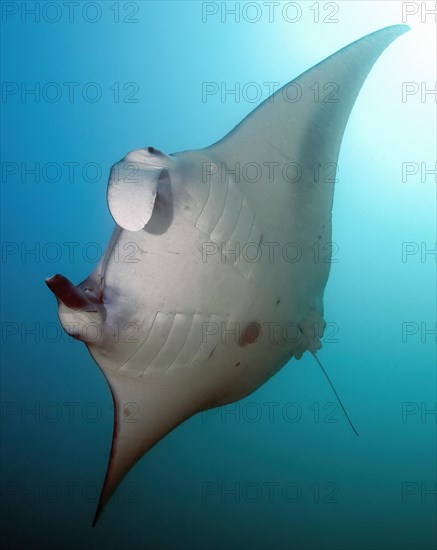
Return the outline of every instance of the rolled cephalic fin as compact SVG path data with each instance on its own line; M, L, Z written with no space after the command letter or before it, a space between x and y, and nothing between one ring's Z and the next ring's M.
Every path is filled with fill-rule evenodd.
M130 152L120 161L114 165L111 169L107 192L107 200L110 211L117 224L124 229L130 231L138 231L144 228L152 215L160 179L168 171L176 170L177 164L175 159L152 147L148 147Z

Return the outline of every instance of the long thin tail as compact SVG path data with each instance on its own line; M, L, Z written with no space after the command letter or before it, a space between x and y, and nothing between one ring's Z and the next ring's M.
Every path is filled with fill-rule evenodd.
M352 429L357 436L359 436L359 434L355 428L344 406L343 405L341 400L334 386L327 373L322 364L314 352L311 352L326 378L332 389L345 415Z

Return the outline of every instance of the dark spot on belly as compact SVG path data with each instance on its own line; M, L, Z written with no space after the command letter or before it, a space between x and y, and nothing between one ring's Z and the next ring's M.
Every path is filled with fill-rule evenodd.
M280 299L279 297L276 302L276 305L279 305L281 300Z
M235 365L235 367L238 367L240 364L240 362L237 362Z
M247 324L244 329L239 340L239 346L244 347L245 345L254 343L260 336L261 328L258 322L254 321Z
M317 240L319 240L323 239L322 238L321 234L320 236L319 234L317 238L319 239Z

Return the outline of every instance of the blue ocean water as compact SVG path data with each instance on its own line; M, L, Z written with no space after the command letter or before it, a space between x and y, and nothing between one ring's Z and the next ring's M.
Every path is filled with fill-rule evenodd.
M2 2L2 354L1 479L2 539L7 548L295 549L300 550L433 549L436 544L436 434L435 255L436 179L435 96L435 19L424 11L434 3L370 2L105 2ZM310 355L292 361L264 386L240 403L191 418L154 447L128 475L94 529L91 524L108 459L112 430L111 398L106 382L82 343L69 339L59 326L55 302L43 279L59 271L77 284L91 272L114 226L105 202L109 167L131 150L149 144L168 152L204 147L218 140L267 96L271 83L283 84L343 46L379 28L402 21L413 29L393 43L375 65L359 96L344 134L334 206L333 240L339 247L338 263L333 264L325 295L325 318L330 325L319 354L361 435L357 438L349 428L324 377Z

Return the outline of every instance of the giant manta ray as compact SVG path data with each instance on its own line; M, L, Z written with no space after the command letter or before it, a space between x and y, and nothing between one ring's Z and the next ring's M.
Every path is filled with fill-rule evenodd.
M58 300L60 321L67 332L84 342L108 382L114 400L114 432L108 468L94 522L124 476L139 458L175 427L199 411L240 400L258 388L295 356L298 360L307 349L315 355L323 332L323 295L331 264L314 251L330 251L334 177L323 177L323 168L336 165L343 133L354 102L370 70L384 49L409 27L398 25L381 29L349 45L313 67L269 97L221 140L207 148L168 155L152 147L134 150L111 168L108 187L108 204L116 226L105 254L91 275L77 286L59 274L45 281ZM314 84L336 83L336 98L315 101ZM290 100L290 85L302 93L298 101Z

